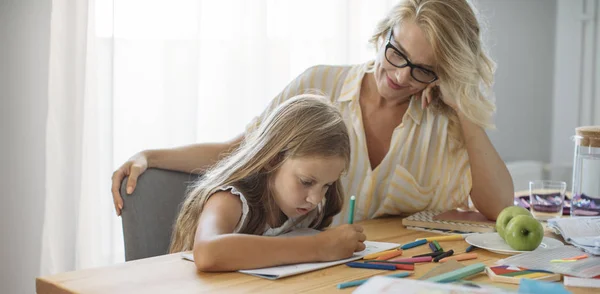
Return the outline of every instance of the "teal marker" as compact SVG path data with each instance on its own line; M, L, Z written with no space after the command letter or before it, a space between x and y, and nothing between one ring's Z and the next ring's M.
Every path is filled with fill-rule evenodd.
M359 286L363 284L369 280L367 279L362 279L364 280L359 280L342 283L338 284L337 287L339 289L343 289L351 287ZM409 276L411 274L408 272L400 272L402 273L398 273L384 276L386 277L401 278Z
M348 222L349 224L353 224L354 216L355 204L356 198L353 194L350 198L350 204L349 202L350 208Z

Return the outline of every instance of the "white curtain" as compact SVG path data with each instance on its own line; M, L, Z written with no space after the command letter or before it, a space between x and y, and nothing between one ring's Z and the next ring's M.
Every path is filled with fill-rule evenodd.
M111 172L136 152L145 149L171 147L190 143L226 140L242 132L246 124L293 78L312 65L361 63L373 58L375 53L367 42L377 21L382 18L395 1L345 0L328 1L226 0L54 0L52 9L49 96L47 135L47 189L42 258L42 274L46 274L115 263L123 260L123 244L120 220L115 216L110 193Z

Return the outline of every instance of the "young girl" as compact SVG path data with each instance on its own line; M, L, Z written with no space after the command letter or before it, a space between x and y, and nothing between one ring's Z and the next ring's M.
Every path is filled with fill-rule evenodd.
M272 237L299 228L325 229L341 210L344 197L339 179L350 161L350 146L348 133L339 111L322 97L313 95L301 95L293 98L273 110L259 129L247 135L237 150L208 171L186 198L176 222L170 252L192 250L197 268L203 271L230 271L242 269L259 268L294 263L327 261L350 257L356 251L363 251L365 237L359 225L345 225L311 236L276 238Z

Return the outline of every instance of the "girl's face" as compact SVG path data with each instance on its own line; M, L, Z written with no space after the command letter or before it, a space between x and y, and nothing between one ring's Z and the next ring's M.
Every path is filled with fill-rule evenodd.
M407 101L414 94L424 89L428 84L417 81L411 75L411 68L408 66L401 68L396 67L390 63L386 57L386 45L388 41L404 55L412 63L426 69L433 71L435 64L435 60L432 48L421 29L414 23L410 21L406 21L401 25L397 25L392 28L393 34L390 40L389 35L385 35L382 43L378 50L377 56L374 67L374 76L378 91L381 96L388 100L398 100Z
M333 183L339 179L346 165L345 160L341 157L301 157L297 158L288 158L284 162L275 172L273 178L273 192L276 203L284 214L289 218L294 218L305 214L316 208L326 195L328 189L332 188Z

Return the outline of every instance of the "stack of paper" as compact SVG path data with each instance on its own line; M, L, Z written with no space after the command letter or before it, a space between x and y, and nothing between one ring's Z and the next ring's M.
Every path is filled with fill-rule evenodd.
M572 246L562 246L557 248L542 250L536 250L529 252L516 255L497 261L496 264L501 265L507 265L525 268L535 270L542 270L557 273L585 278L591 278L600 275L600 257L590 256L586 258L572 262L560 263L555 263L551 260L560 259L571 258L582 254L581 250Z
M589 253L596 255L600 255L600 217L574 217L570 218L555 218L548 220L548 226L559 232L567 242Z

